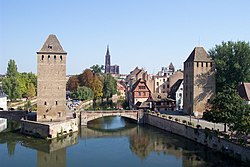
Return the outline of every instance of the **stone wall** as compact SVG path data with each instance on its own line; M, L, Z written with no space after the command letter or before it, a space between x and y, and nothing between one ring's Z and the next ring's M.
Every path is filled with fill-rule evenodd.
M44 122L40 122L24 120L21 121L21 132L25 134L43 138L47 138L49 139L56 138L56 137L64 135L78 131L78 124L79 124L77 119L69 119L69 120L58 122L50 122L48 123Z
M178 135L182 136L199 143L220 152L227 153L231 156L232 156L246 162L250 161L250 149L237 144L231 142L223 138L217 137L216 135L210 134L205 133L205 131L201 129L194 128L186 125L179 122L173 121L166 118L159 117L155 115L148 114L144 114L144 122L148 124Z

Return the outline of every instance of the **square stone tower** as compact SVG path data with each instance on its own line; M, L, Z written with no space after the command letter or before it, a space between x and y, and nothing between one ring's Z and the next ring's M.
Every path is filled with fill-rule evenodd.
M184 95L183 99L184 105L184 110L188 113L193 115L195 111L200 117L204 114L202 113L206 111L207 104L210 100L215 94L215 71L214 64L213 60L209 56L203 47L195 47L194 49L187 59L184 63Z
M37 121L41 122L45 122L60 121L66 120L66 57L67 53L64 51L57 38L56 35L51 34L48 37L42 47L37 53L37 94Z

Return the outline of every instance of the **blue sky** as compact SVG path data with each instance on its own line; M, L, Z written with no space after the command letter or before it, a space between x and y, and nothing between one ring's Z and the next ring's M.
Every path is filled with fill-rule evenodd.
M18 66L20 72L36 72L36 51L38 51L49 34L56 34L63 48L68 52L67 61L67 74L75 74L81 72L94 64L104 64L104 60L106 51L107 43L110 47L111 59L111 64L119 64L121 73L127 73L137 66L143 67L150 73L155 73L160 70L162 66L167 66L171 61L178 68L182 68L184 62L195 46L202 46L207 50L224 41L250 40L250 1L247 0L140 0L49 0L0 0L0 74L5 73L9 59L14 59Z

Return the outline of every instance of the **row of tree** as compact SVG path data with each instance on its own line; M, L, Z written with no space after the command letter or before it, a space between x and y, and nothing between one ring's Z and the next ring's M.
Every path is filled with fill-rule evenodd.
M67 83L67 90L71 92L71 96L72 98L76 98L82 100L87 100L91 99L95 100L101 98L106 98L107 100L117 93L117 85L116 81L112 75L110 74L103 74L104 66L94 65L89 69L85 69L80 75L77 75L70 77Z
M4 92L5 93L9 96L8 97L11 101L15 101L17 99L22 98L20 97L27 98L31 98L35 96L36 96L37 78L38 77L34 74L30 72L31 73L19 73L17 70L17 66L14 60L10 60L8 63L7 71L6 76L2 81L2 88Z
M239 95L237 91L237 86L242 82L250 82L250 47L249 43L243 41L235 42L230 42L224 42L220 45L216 45L215 48L211 49L209 52L215 63L216 71L216 94L215 98L211 102L210 110L211 111L204 113L204 118L210 121L217 123L224 123L225 127L225 131L228 124L229 130L233 133L235 133L239 136L243 137L250 134L250 106Z

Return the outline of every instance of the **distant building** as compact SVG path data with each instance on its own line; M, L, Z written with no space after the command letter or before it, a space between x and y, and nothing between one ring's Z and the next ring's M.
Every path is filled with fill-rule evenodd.
M172 86L168 96L169 97L172 99L174 99L176 103L176 110L182 110L183 108L183 79L178 79L180 80L177 80L175 84Z
M49 35L42 47L37 53L37 63L38 61L37 70L37 79L38 83L37 92L37 121L45 122L54 121L62 121L66 120L66 57L67 53L64 51L57 38L56 35Z
M132 101L132 105L130 102L130 108L134 108L134 107L137 102L141 102L141 103L146 101L150 96L150 90L146 84L145 80L141 79L137 80L133 85L131 91L130 91L132 95L131 99Z
M192 114L195 112L197 112L199 116L202 116L206 109L207 104L210 100L215 94L215 74L214 63L212 59L207 53L203 47L195 47L194 49L187 59L184 63L184 109L187 113Z
M152 109L155 111L161 112L168 111L174 111L175 109L175 100L172 99L168 97L166 93L151 93L151 94L148 100L147 101L152 103Z
M241 83L237 88L237 90L241 98L244 98L242 99L246 100L247 104L250 104L250 83Z
M1 88L0 89L0 110L4 110L7 111L7 95L3 92ZM1 132L7 128L7 119L1 118L0 119L0 132Z
M124 82L122 81L117 81L117 91L118 91L120 96L123 97L125 97L126 90L126 86Z
M110 55L109 46L107 46L107 50L105 58L105 73L108 74L108 73L113 74L117 74L121 73L119 71L119 66L117 65L111 65L111 60Z
M170 65L167 67L162 67L162 70L157 73L153 78L154 78L154 92L157 93L169 93L172 86L177 80L182 79L183 79L183 72L179 70L175 71L175 68L171 62Z

